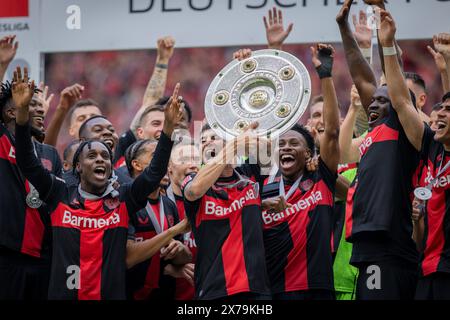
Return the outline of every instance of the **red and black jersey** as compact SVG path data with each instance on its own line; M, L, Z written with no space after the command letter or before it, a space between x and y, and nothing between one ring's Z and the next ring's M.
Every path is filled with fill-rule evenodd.
M113 164L114 162L114 168L117 169L120 167L125 165L125 153L128 147L137 141L135 136L131 129L121 135L119 139L119 142L115 150Z
M205 300L216 299L240 293L249 292L260 294L269 294L268 279L265 262L260 196L256 186L262 180L259 174L259 166L245 164L235 170L256 183L239 184L232 187L224 188L223 184L232 185L240 180L236 172L230 177L220 179L209 189L203 197L193 202L184 199L186 214L190 222L197 246L197 259L195 269L195 284L196 298ZM187 177L183 183L183 192L188 184L193 180L195 174Z
M438 177L432 186L432 198L427 201L425 218L424 246L424 250L421 267L423 275L427 276L433 273L440 272L450 273L450 167ZM425 126L421 153L426 157L428 172L425 179L426 184L430 183L436 176L439 171L445 167L446 163L450 161L450 152L444 150L443 144L434 140L434 132L427 126Z
M161 259L159 254L155 254L153 257L136 265L127 271L127 289L129 297L136 300L157 299L174 299L175 289L175 279L170 276L164 275L164 268L171 261L165 261ZM159 200L155 200L149 199L147 205L151 206L153 213L145 208L138 211L137 214L130 219L128 238L135 241L143 241L152 238L158 234L152 222L150 215L153 214L159 225L161 225L160 216ZM164 231L178 223L179 219L176 206L170 199L165 196L160 196L163 202L165 219L164 224ZM183 240L180 238L174 238L177 240Z
M415 245L412 239L412 223L411 219L412 205L411 195L413 191L412 177L419 163L419 154L409 142L399 121L398 116L394 109L390 105L389 113L384 122L369 131L359 148L361 157L356 178L354 182L353 205L352 210L347 210L346 229L349 241L354 243L351 263L370 262L388 258L398 258L417 264L418 256Z
M159 183L166 172L172 145L170 138L162 134L151 163L133 183L121 185L117 191L112 188L101 197L95 197L85 193L78 187L68 187L64 181L48 173L42 166L34 154L30 138L30 126L16 127L17 150L16 151L17 163L25 177L30 180L46 203L50 213L52 229L52 266L49 290L49 299L126 299L125 281L126 275L126 248L129 216L134 214L146 205L148 195L159 187Z
M333 216L334 192L337 175L329 170L319 157L319 169L314 172L308 172L304 174L297 189L286 201L293 206L282 212L274 213L263 212L264 230L264 242L266 254L266 259L272 294L314 289L334 290L333 278L331 240L333 229ZM263 198L270 198L279 195L280 175L273 182L265 186L263 192ZM291 186L286 181L285 189L286 195Z
M176 283L175 300L190 300L194 299L195 293L195 289L186 279L182 278L176 278ZM188 247L192 254L192 263L195 264L197 255L197 248L193 232L189 232L183 235L183 240L184 244ZM182 220L186 217L185 215L185 211L183 197L174 194L174 197L176 204L180 220Z
M3 189L0 193L0 246L35 257L49 257L49 247L50 241L49 220L45 205L42 206L38 209L29 208L26 204L26 197L30 189L29 183L22 174L16 164L16 155L14 138L3 124L0 124L0 158L1 186ZM56 150L52 146L34 142L34 148L42 166L51 173L58 176L62 175L62 165Z

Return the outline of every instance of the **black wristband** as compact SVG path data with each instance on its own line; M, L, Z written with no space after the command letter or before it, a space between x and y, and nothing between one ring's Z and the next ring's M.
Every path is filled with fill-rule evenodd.
M322 63L320 66L316 68L316 70L320 79L322 79L332 77L331 70L326 68Z
M316 69L320 79L331 77L332 77L333 57L331 56L332 52L329 48L323 48L319 50L318 55L318 59L320 60L322 64L318 67Z
M156 66L157 68L164 69L168 69L168 64L157 63Z

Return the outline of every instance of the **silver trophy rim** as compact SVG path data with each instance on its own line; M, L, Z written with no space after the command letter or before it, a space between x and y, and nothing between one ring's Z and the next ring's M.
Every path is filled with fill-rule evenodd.
M294 106L295 110L295 114L289 117L291 118L280 127L275 127L271 128L270 137L273 138L278 137L285 133L297 123L305 112L309 104L311 97L311 79L305 65L296 57L288 52L272 49L264 49L252 52L252 58L264 55L272 55L287 59L298 71L304 72L309 75L305 78L307 79L302 78L303 82L303 96L299 106ZM222 126L214 127L211 124L218 122L212 109L214 103L212 99L216 91L215 89L222 77L226 72L242 62L235 59L222 68L220 71L214 78L209 87L205 98L204 107L205 117L207 122L215 132L218 135L225 140L236 137L240 133L225 130ZM267 130L260 130L256 129L256 134L263 136L267 136Z

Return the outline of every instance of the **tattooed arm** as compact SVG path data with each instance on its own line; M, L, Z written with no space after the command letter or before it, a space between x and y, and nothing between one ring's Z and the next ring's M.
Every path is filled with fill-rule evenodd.
M130 128L134 133L142 114L148 106L154 105L159 99L163 97L167 78L169 61L173 54L175 41L172 37L159 38L157 44L157 57L155 67L144 94L142 106L138 111L132 121Z

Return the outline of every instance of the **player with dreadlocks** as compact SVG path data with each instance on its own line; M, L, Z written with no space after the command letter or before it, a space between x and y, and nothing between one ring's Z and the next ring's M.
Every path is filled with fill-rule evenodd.
M2 178L2 189L0 195L0 299L41 299L47 297L48 281L50 266L50 260L48 220L40 218L45 211L45 207L40 200L36 191L16 165L15 148L16 111L16 105L12 97L12 87L10 82L6 82L1 85L0 100L1 117L0 130L0 170ZM53 174L57 176L61 176L62 166L56 150L52 147L38 142L43 136L43 126L44 112L42 104L35 88L30 94L32 95L27 107L31 133L33 137L32 149L33 153L44 167Z
M116 190L110 181L112 173L112 151L104 141L94 140L82 142L74 155L73 166L79 176L80 182L77 187L69 187L62 181L44 169L34 154L31 142L28 109L35 83L29 83L26 67L22 78L21 68L14 72L13 98L17 108L17 162L24 175L35 185L42 198L47 203L51 221L53 241L52 270L50 280L49 299L125 299L125 272L127 268L147 259L159 251L161 247L155 242L165 238L163 245L167 245L173 237L186 231L188 224L183 222L163 232L152 239L131 245L127 245L128 220L138 211L146 205L148 195L159 187L159 182L166 172L172 146L171 135L182 114L178 95L179 83L175 88L170 105L166 108L164 127L152 162L132 184L123 184Z

